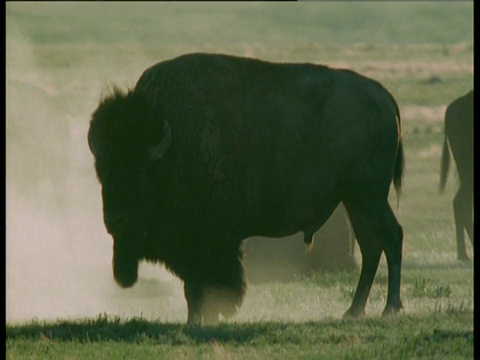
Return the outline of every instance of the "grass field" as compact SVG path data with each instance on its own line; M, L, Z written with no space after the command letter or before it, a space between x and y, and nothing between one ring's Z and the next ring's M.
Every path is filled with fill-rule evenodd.
M438 195L440 161L443 139L443 114L448 103L473 88L473 3L317 3L288 4L242 3L198 4L8 3L6 7L6 80L26 82L46 91L60 105L54 117L67 124L71 134L66 205L62 208L22 196L15 182L7 182L6 297L6 354L8 359L159 358L185 359L344 358L473 358L473 263L456 261L452 200L459 183L452 165L445 194ZM145 68L158 61L192 51L221 52L283 62L292 61L321 63L336 67L348 67L380 81L393 93L400 106L406 161L405 185L398 209L394 193L390 201L405 233L402 293L404 313L384 320L380 315L386 302L387 282L386 262L383 258L367 306L367 317L359 320L341 320L341 315L350 305L359 273L318 274L283 283L249 284L244 304L235 318L216 327L185 327L186 311L181 282L160 267L142 265L139 282L132 290L117 289L111 274L111 241L103 226L100 193L86 139L89 119L103 91L113 82L121 86L132 86ZM41 126L53 120L42 115L38 103L12 99L13 106L31 112L33 121ZM37 140L58 143L54 133ZM468 242L468 253L473 256L473 249ZM362 262L356 250L357 264ZM25 160L20 153L15 160Z

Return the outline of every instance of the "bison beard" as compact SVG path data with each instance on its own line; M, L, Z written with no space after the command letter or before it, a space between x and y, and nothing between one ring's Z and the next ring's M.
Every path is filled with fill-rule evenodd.
M398 106L390 93L377 82L350 71L309 64L276 64L255 60L222 55L191 54L157 64L146 70L133 89L125 93L117 89L103 99L92 117L87 141L95 158L95 167L102 189L105 226L114 239L113 271L116 281L123 287L131 286L137 281L138 263L143 260L161 263L183 280L188 309L188 324L217 322L220 316L231 317L242 302L246 287L242 262L241 240L251 236L281 237L304 231L306 243L342 201L349 215L363 258L361 274L352 304L345 316L362 316L382 252L386 253L389 275L388 296L384 314L396 312L402 308L400 289L403 233L387 201L391 181L399 195L404 165Z
M126 288L133 286L136 282L138 278L138 269L139 259L124 249L122 249L114 244L114 253L112 263L113 267L113 271L114 277L116 281L121 287Z

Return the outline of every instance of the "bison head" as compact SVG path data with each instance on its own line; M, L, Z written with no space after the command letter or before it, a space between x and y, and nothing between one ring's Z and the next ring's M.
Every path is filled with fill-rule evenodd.
M137 281L138 263L144 256L144 250L155 203L155 189L154 182L158 161L162 159L168 151L171 143L171 132L168 122L162 119L160 112L149 100L145 94L133 91L123 93L115 88L113 93L102 100L97 110L93 113L88 134L88 143L91 151L95 158L95 169L102 188L104 222L108 232L112 235L114 241L113 252L113 271L115 280L123 287L132 286Z

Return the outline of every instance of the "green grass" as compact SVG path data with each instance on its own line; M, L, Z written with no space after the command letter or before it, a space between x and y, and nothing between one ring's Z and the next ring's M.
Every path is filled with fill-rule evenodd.
M96 108L102 88L112 82L131 87L145 68L158 61L192 51L223 52L277 61L312 62L353 69L382 82L394 95L400 106L406 162L405 185L398 209L392 192L391 204L405 232L402 293L405 310L401 315L385 319L379 317L386 302L387 268L383 257L368 303L366 319L341 320L341 316L351 303L359 273L315 274L293 282L249 284L244 304L235 318L216 327L185 327L186 309L185 302L157 288L158 282L144 283L131 290L116 290L106 296L107 304L118 310L94 317L68 317L6 322L6 354L8 359L161 358L183 359L346 358L473 358L473 264L456 261L452 202L458 183L453 165L444 195L438 194L441 149L443 142L443 113L447 104L473 87L473 3L348 3L270 4L183 4L153 3L142 5L125 3L114 7L108 4L8 3L6 8L7 30L7 78L24 79L45 89L68 109L62 116L71 124L74 145L71 186L73 190L71 212L92 198L99 202L99 189L95 187L91 158L85 139L90 114ZM93 247L97 239L84 229L89 217L82 213L75 228ZM89 287L81 283L74 286L77 292ZM356 248L357 264L361 263L360 253ZM88 292L79 302L91 296Z
M457 308L439 309L425 316L399 316L394 318L313 322L263 322L240 324L223 324L218 326L192 327L175 324L168 324L140 319L123 319L100 316L96 319L79 321L59 321L53 324L36 322L20 327L7 327L7 359L21 358L66 357L106 359L117 358L148 358L152 356L157 358L208 359L251 358L255 359L274 358L296 359L301 358L376 358L447 357L460 358L473 357L473 324L470 311Z

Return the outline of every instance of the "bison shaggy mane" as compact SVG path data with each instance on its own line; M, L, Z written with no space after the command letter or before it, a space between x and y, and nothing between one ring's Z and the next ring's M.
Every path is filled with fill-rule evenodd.
M166 137L162 121L152 121L161 118L161 111L144 93L130 89L124 91L114 85L111 91L103 96L99 106L93 114L88 135L89 146L95 157L95 166L98 179L103 186L102 191L104 202L104 220L108 231L120 245L114 248L113 267L116 281L123 287L130 287L137 281L138 260L161 263L185 282L185 292L188 296L204 299L196 305L204 315L204 321L213 321L220 314L227 318L233 315L242 303L246 287L242 260L242 251L239 240L235 245L223 242L222 231L211 235L207 241L198 241L208 224L202 220L208 212L217 224L226 220L212 204L200 203L200 199L207 199L209 189L192 177L186 180L189 175L180 168L172 169L168 154L160 161L154 161L159 139ZM180 194L199 187L207 190L188 199L186 207L192 214L188 224L176 221L179 207L177 201L182 201ZM209 313L206 303L217 310ZM133 219L123 228L119 230L125 223L126 218ZM113 205L108 208L109 199L115 199ZM144 191L143 195L137 191L140 186ZM164 176L167 167L170 176ZM164 215L160 220L158 214ZM118 219L124 222L121 226ZM158 233L164 234L159 238Z

